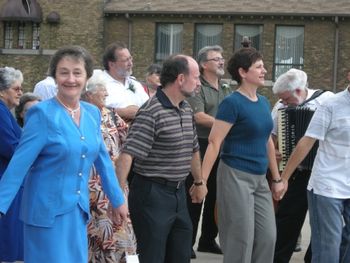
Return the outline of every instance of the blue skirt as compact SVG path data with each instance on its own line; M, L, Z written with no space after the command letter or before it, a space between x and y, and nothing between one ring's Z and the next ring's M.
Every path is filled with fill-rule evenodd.
M15 198L11 204L5 216L0 219L0 262L3 261L13 262L14 261L23 261L23 223L19 219L19 213L22 196L23 188L21 187L18 192Z
M56 217L53 227L47 228L24 224L24 263L31 263L48 262L53 263L76 263L80 262L83 263L88 261L87 225L86 224L88 216L78 205L75 209L67 213Z

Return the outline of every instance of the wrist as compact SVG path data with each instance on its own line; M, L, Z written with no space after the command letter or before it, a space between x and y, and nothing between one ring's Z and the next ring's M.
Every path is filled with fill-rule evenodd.
M279 184L277 183L282 183L283 181L284 180L280 177L281 178L275 179L270 180L273 182L271 183Z
M198 181L194 181L193 184L195 186L200 186L204 185L204 180L200 180Z

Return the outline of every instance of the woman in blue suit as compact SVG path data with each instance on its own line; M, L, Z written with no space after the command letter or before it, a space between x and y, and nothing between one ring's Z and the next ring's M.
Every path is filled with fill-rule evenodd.
M2 177L3 173L7 167L18 143L21 135L21 129L14 118L10 110L19 105L20 97L23 95L21 86L23 81L23 77L22 72L11 67L0 68L0 150L0 180ZM0 261L12 262L18 260L23 261L23 225L19 218L19 212L23 189L21 186L8 210L7 215L0 219Z
M51 76L55 78L58 89L57 96L34 106L27 112L23 133L17 148L0 182L0 212L5 214L25 177L23 196L20 216L24 223L24 262L29 263L47 262L54 263L78 262L82 263L87 262L88 255L86 225L89 218L89 201L88 180L91 167L94 164L101 177L103 187L109 198L113 207L114 220L121 222L126 219L128 214L123 195L118 183L113 166L102 139L100 127L101 119L99 110L93 105L79 101L80 95L93 71L92 58L85 49L77 46L63 48L57 51L51 60L49 70Z

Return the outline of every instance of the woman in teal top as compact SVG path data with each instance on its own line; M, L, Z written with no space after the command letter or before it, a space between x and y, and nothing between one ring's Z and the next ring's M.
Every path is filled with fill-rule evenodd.
M113 206L114 219L120 222L127 218L127 209L125 205L123 194L118 184L113 165L107 152L102 139L100 127L101 119L99 110L93 105L79 101L81 91L85 87L87 79L92 75L93 67L91 57L86 50L80 47L74 46L60 49L55 54L50 63L50 75L54 77L58 87L58 92L56 97L31 107L27 113L23 133L17 148L0 182L0 212L5 214L25 177L23 196L20 216L24 223L24 262L29 263L48 262L52 263L73 262L87 262L88 255L86 225L89 218L89 200L88 181L91 167L94 164L101 177L103 187Z
M273 143L270 135L273 125L270 113L270 105L266 98L257 93L258 86L264 86L264 77L266 73L261 54L253 48L243 48L234 53L228 64L228 71L238 84L238 90L225 98L219 106L218 112L209 137L209 144L203 161L202 172L203 178L207 178L221 147L220 162L217 175L217 193L218 223L220 242L224 255L224 263L239 263L272 263L276 237L275 220L270 190L265 175L269 165L275 182L273 186L273 194L277 199L281 196L284 188L278 172Z

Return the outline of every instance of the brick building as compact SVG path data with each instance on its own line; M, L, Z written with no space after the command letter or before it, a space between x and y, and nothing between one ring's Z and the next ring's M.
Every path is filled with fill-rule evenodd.
M95 58L97 67L101 67L101 56L105 46L114 41L121 41L127 43L134 58L134 75L142 80L146 66L154 62L160 62L168 55L174 53L183 53L194 56L201 47L210 44L221 44L225 51L224 57L228 59L234 50L239 46L243 36L249 36L253 46L260 50L264 56L264 62L268 71L267 78L269 84L280 74L292 66L303 69L308 73L310 87L337 90L343 89L346 84L346 74L349 69L350 47L350 2L346 0L252 0L248 2L241 0L219 0L215 1L203 0L191 1L169 0L103 0L0 0L0 66L9 65L21 69L25 75L25 90L31 90L34 83L44 77L50 56L57 48L67 44L77 44L86 47ZM270 89L267 87L261 92L271 97Z

